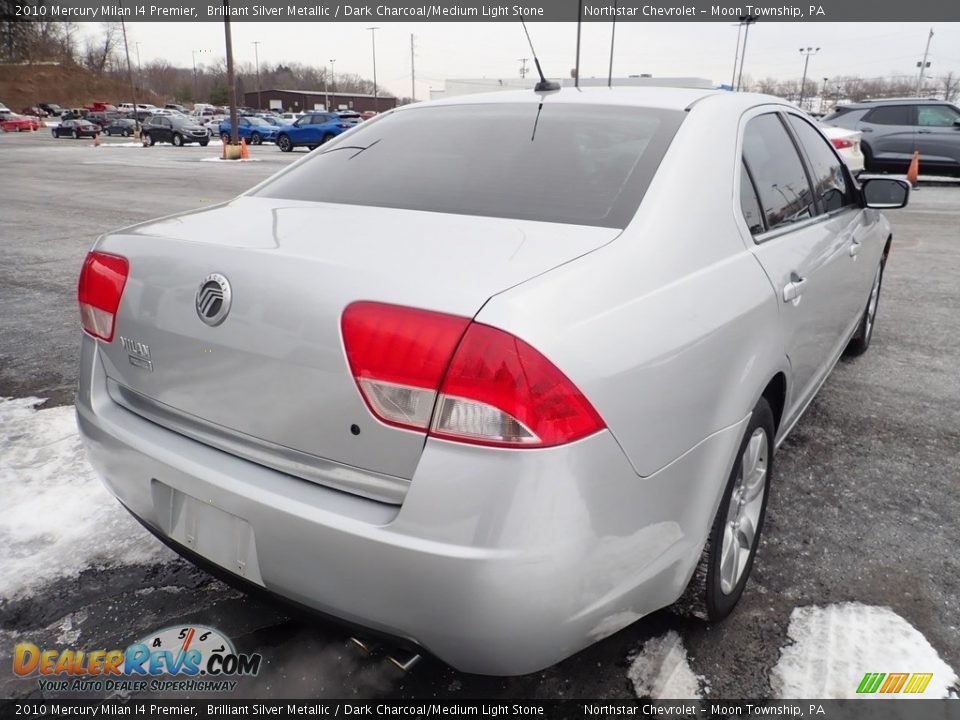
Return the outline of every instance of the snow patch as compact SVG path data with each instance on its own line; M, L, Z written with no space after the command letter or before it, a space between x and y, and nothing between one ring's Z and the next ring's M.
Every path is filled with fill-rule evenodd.
M641 698L660 699L702 699L700 688L703 678L694 674L689 664L686 650L678 633L672 630L662 636L647 641L632 663L628 671L628 677L633 684L636 695Z
M783 699L841 699L866 697L855 692L865 673L934 673L930 682L923 694L897 694L896 698L947 698L951 687L958 682L957 675L940 657L924 636L902 617L888 608L852 603L841 603L824 607L814 606L794 608L788 629L789 644L782 648L780 658L770 675L770 685L775 697Z
M202 159L199 161L208 162L222 162L226 163L249 162L260 162L263 160L260 158L244 158L227 160L221 157L207 157Z
M0 397L0 493L4 501L0 520L0 599L12 599L30 594L44 584L61 577L74 577L89 567L115 567L173 561L175 555L141 528L108 492L88 462L77 431L74 407L60 407L38 410L34 406L43 401L36 398L10 399Z

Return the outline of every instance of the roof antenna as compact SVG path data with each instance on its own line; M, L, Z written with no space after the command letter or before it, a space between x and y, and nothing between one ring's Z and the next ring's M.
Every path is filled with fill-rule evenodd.
M535 64L537 70L541 80L535 85L534 90L537 92L546 92L555 91L560 89L559 83L552 81L548 81L545 77L540 64L536 53L533 47L531 39L522 16L520 20L527 38Z

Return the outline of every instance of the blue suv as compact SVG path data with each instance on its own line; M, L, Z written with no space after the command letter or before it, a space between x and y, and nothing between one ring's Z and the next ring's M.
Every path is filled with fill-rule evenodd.
M277 128L271 125L261 118L250 116L240 116L238 120L238 139L246 139L251 145L259 145L265 142L273 142L277 136ZM231 127L229 120L225 119L220 123L219 128L221 139L226 143L230 141Z
M336 113L332 112L310 111L288 127L278 128L277 144L283 152L291 152L294 147L305 146L312 150L354 126L349 121L342 118Z

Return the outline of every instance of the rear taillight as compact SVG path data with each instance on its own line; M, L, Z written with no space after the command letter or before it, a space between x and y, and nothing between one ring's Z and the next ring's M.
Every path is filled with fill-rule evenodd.
M829 140L836 149L844 149L849 148L854 146L854 142L846 139L837 138L833 138Z
M81 270L78 287L78 298L83 331L95 337L111 343L114 333L115 319L129 271L128 259L119 256L95 251L88 253Z
M460 317L378 303L362 302L349 305L342 318L342 329L349 363L362 395L372 412L384 422L412 429L429 430L429 435L450 440L499 447L549 447L574 441L604 429L604 423L590 403L565 375L529 344L501 330Z
M380 419L390 424L421 430L428 428L438 389L453 352L470 321L466 318L392 305L369 302L356 302L347 307L342 318L342 333L351 370L370 409Z

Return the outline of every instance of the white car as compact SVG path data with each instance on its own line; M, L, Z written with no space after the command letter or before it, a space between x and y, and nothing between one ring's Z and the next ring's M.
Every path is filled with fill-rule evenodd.
M850 170L851 174L856 175L863 171L865 167L863 154L860 145L862 132L839 127L821 125L822 130Z

